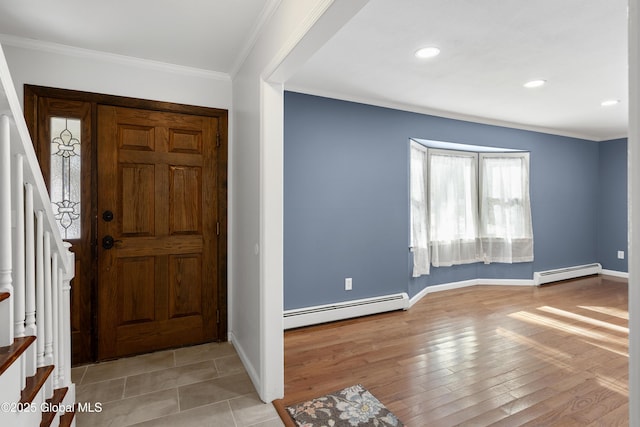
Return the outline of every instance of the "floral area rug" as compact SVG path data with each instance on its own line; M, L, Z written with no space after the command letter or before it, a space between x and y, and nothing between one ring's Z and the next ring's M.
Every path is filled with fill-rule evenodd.
M380 427L401 427L405 425L367 390L360 384L305 402L287 407L286 409L298 426L303 427L365 427L369 426Z

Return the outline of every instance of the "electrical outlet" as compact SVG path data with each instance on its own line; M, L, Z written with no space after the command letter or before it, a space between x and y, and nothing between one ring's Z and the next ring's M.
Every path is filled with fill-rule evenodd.
M625 257L625 252L623 251L618 251L617 254L617 258L620 259L624 259Z
M352 278L345 278L345 290L350 291L348 290L352 290Z

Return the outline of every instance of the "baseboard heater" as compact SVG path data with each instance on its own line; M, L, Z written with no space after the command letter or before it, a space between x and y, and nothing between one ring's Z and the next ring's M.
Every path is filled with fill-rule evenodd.
M370 298L369 298L303 308L301 309L286 310L283 315L284 321L284 329L289 329L357 317L390 311L399 310L406 310L409 306L409 299L407 293L402 293Z
M589 264L565 268L550 270L539 272L534 272L534 285L541 285L547 283L575 278L590 275L602 273L602 266L598 263Z

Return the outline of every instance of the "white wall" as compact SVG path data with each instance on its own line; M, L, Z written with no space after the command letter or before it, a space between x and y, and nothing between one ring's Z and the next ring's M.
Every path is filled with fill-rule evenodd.
M231 109L231 78L227 75L113 55L104 54L50 44L39 44L10 39L1 40L13 80L22 103L23 95L23 84L29 84L154 100L225 109Z
M629 270L629 299L628 304L629 314L629 425L635 427L640 426L640 372L640 166L640 104L640 7L637 1L629 0L629 125L628 150L628 188Z
M263 28L257 42L233 79L234 144L230 156L232 173L230 185L231 201L231 263L230 270L232 309L230 336L262 399L267 403L284 395L283 306L283 83L299 67L369 0L283 0Z
M262 107L261 90L264 72L286 46L296 44L289 41L295 34L298 27L322 0L283 0L263 28L257 41L233 80L234 144L230 152L230 162L233 172L230 183L231 235L231 261L230 270L232 309L230 337L263 401L270 401L283 396L282 283L277 281L267 290L262 284L263 257L268 256L270 248L263 246L262 229L270 225L262 223L262 207L264 192L262 185L264 173L261 160L262 140ZM281 332L273 337L271 343L263 339L267 325ZM268 308L280 312L277 318L267 316L264 310ZM263 363L267 353L276 361L268 367ZM276 270L282 263L281 259L274 262ZM283 125L273 124L277 128Z

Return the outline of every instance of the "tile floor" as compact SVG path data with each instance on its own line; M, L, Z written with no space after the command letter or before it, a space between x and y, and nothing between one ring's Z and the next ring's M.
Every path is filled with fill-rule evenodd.
M233 346L229 343L212 343L203 345L159 352L74 368L71 376L76 386L76 401L90 403L93 408L98 401L102 407L102 412L78 412L76 418L78 427L127 426L161 427L165 426L196 427L269 427L284 426L272 405L261 402Z

